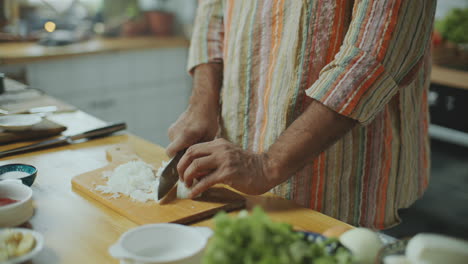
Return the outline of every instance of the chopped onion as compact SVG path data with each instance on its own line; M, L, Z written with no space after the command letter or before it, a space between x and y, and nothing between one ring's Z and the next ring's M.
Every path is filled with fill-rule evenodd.
M114 171L107 171L103 172L102 176L107 179L107 184L97 186L96 190L106 193L113 194L110 198L116 198L120 196L119 194L123 194L129 196L133 199L141 202L145 202L149 200L153 200L157 201L157 194L159 182L159 178L154 175L152 166L142 161L131 161L117 167Z
M134 200L144 202L151 200L159 202L158 197L158 190L160 177L164 169L169 163L164 161L161 166L157 171L156 175L154 175L152 166L140 160L137 161L131 161L121 165L114 169L114 171L104 171L101 176L107 180L107 185L97 185L95 189L103 193L110 194L112 199L119 198L121 193L122 194L129 196ZM179 180L177 184L177 198L182 199L187 199L192 189L185 186L185 183Z

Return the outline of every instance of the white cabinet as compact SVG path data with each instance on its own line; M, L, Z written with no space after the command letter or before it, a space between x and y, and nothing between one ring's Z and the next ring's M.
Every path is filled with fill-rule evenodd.
M127 121L129 131L135 134L162 146L166 146L169 142L167 136L167 129L171 123L175 121L179 115L185 108L190 94L191 80L185 70L187 52L186 48L175 48L171 49L156 49L84 56L52 61L33 63L27 65L28 80L32 88L38 88L51 95L70 103L87 112L109 122L118 121Z

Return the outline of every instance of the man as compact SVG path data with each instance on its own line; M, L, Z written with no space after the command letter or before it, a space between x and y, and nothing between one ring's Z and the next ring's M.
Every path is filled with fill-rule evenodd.
M195 196L215 184L223 183L247 194L261 194L269 191L351 224L383 229L399 223L397 209L407 207L422 195L428 184L429 165L427 88L429 84L430 64L429 48L436 0L200 0L189 56L189 71L194 76L193 92L187 109L169 129L170 144L166 152L171 156L182 149L189 148L178 165L179 174L186 184L193 187L191 195Z

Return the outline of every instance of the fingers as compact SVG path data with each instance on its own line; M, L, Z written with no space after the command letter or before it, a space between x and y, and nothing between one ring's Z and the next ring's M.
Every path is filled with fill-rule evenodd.
M212 171L216 169L218 165L215 160L213 155L209 155L211 156L206 156L199 158L193 160L185 171L184 176L183 174L183 179L185 183L188 187L191 187L194 179L201 177L208 174Z
M219 176L217 171L213 171L215 172L209 174L202 178L199 182L194 185L189 196L190 200L196 197L208 189L212 186L216 184L221 183L221 180Z
M208 142L204 143L200 143L192 146L188 148L186 152L180 160L177 167L178 172L180 177L182 181L185 181L184 177L186 169L189 167L194 160L202 157L211 155L213 151L213 143L211 142Z
M179 136L175 138L175 140L170 143L166 149L166 154L170 157L171 157L175 156L178 151L185 149L194 144L198 140L195 138L191 138L187 136L184 134L180 134Z
M168 130L168 136L171 142L166 150L167 156L173 157L179 151L185 149L194 144L201 142L212 140L215 136L218 129L217 121L212 123L212 118L209 117L212 113L205 114L187 109L177 120L177 121L170 126Z
M168 131L168 135L169 139L171 142L174 141L176 133L176 123L174 123L169 127Z

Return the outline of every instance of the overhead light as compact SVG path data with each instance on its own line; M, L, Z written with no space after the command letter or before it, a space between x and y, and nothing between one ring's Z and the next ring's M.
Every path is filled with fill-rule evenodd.
M54 32L56 28L56 24L55 23L51 21L47 21L44 25L44 29L48 32Z

